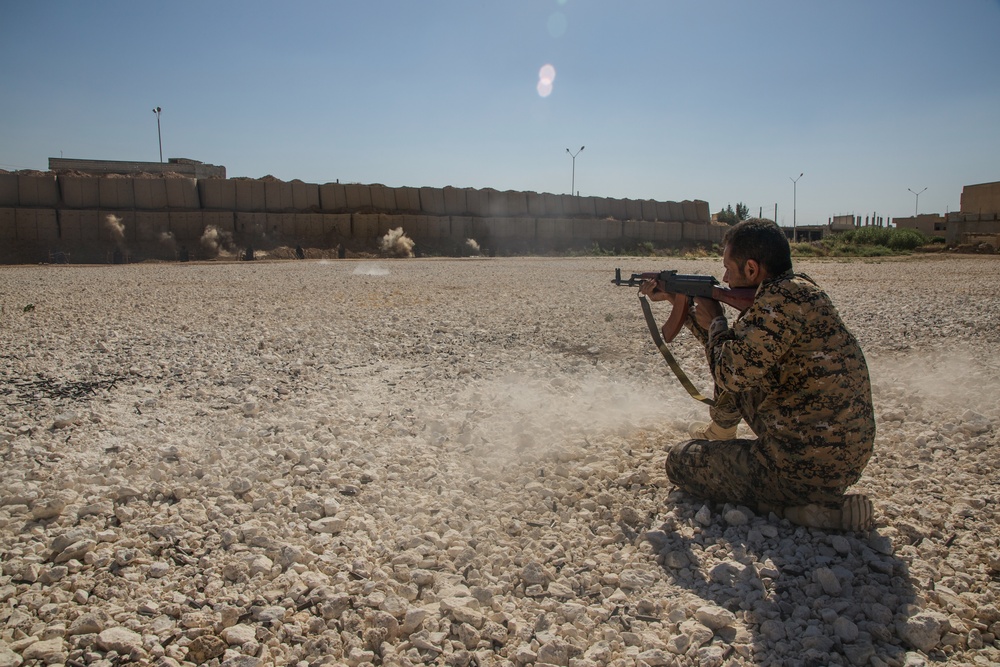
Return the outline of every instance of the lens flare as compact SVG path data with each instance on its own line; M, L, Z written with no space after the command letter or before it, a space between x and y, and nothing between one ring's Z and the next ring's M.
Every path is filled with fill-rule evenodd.
M553 88L553 83L556 75L556 71L553 65L549 64L544 64L539 71L539 80L537 84L538 95L544 98L549 96L552 92Z

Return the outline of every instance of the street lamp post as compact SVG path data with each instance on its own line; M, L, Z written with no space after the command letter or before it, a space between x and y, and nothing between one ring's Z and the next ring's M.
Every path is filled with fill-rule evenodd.
M918 216L918 211L919 195L927 189L925 186L920 192L916 192L908 187L908 189L911 193L915 194L915 212L914 217Z
M160 163L164 162L163 161L162 148L162 139L160 125L160 114L162 109L158 106L153 109L154 114L156 115L157 121L158 136L159 146L159 151Z
M571 155L572 161L572 174L571 191L571 195L575 195L575 159L578 154L584 150L585 146L581 146L579 150L575 154L570 151L570 149L566 148L566 152Z
M804 175L801 172L798 178L790 178L793 183L793 242L797 242L797 221L796 217L797 201L797 181Z

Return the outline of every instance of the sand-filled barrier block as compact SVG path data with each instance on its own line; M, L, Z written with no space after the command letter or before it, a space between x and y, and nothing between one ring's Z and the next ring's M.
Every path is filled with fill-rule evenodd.
M324 230L323 215L315 213L301 213L295 215L295 227L297 240L304 241L317 241L322 239L324 235Z
M527 195L524 191L505 190L506 202L506 215L512 217L522 217L528 215Z
M133 178L103 177L99 179L100 208L114 210L135 208Z
M561 204L563 215L563 217L578 217L581 211L580 198L573 195L561 195Z
M307 183L297 179L290 182L292 194L292 208L298 211L318 211L320 206L319 187L317 184Z
M623 221L628 219L628 213L626 200L617 198L608 198L607 201L609 212L609 216L619 221Z
M233 195L235 203L231 210L253 212L264 212L266 205L266 191L265 182L253 179L237 179L232 181L227 181L233 184ZM204 208L220 208L215 206L207 207Z
M468 212L467 201L467 189L447 186L442 189L442 193L444 198L444 213L448 215L464 215Z
M23 243L27 242L33 243L38 241L37 219L34 209L23 209L19 208L15 210L15 237L17 241Z
M626 220L623 225L623 236L628 239L640 242L654 240L655 230L655 226L657 223L640 220Z
M400 212L419 213L421 209L420 190L415 187L400 187L395 189L396 211Z
M605 218L591 220L583 219L574 221L573 230L573 236L574 240L588 241L586 240L601 241L615 240L622 237L623 222Z
M379 227L379 214L359 213L355 213L351 215L351 237L360 240L369 240L373 239L378 235Z
M562 195L558 195L550 193L542 193L545 211L543 217L555 218L559 218L564 216L562 204Z
M506 192L502 192L491 188L485 188L480 191L486 194L488 202L485 217L496 218L503 218L508 216L508 200Z
M526 192L527 213L528 215L534 217L545 217L545 200L542 194L535 192Z
M568 241L573 238L574 220L569 218L554 218L552 219L538 219L536 222L536 238L540 241L548 242L557 241Z
M167 193L165 180L161 178L138 178L133 180L133 188L136 208L143 210L159 210L167 207Z
M12 208L0 208L0 241L13 242L17 240L16 209Z
M642 205L641 200L625 199L626 211L626 219L636 221L643 220L642 213Z
M697 210L694 202L690 200L683 200L681 204L683 211L683 221L688 222L693 222L697 221Z
M47 174L45 175L18 175L18 205L22 207L30 206L55 207L59 205L59 189L55 174Z
M264 181L265 189L265 210L268 212L283 212L292 210L294 206L293 191L291 183L278 180L269 180Z
M604 230L599 224L604 221L589 219L577 219L573 221L571 237L574 241L583 242L602 238Z
M369 211L372 207L372 203L370 189L368 185L354 184L346 184L345 189L347 204L347 208L353 211Z
M57 210L60 238L63 242L78 242L82 241L81 225L81 215L84 211L66 209ZM3 213L4 209L0 209L0 241L5 239L3 226L4 222Z
M489 216L489 189L479 189L471 188L466 191L466 199L468 212L471 216L484 218Z
M658 222L654 230L654 240L669 243L675 243L683 240L683 222L668 221L666 222Z
M273 241L287 241L294 238L296 234L296 214L288 213L276 213L268 212L267 233Z
M642 219L646 221L653 222L657 220L657 202L654 200L645 199L647 200L640 200L641 211Z
M420 210L425 214L438 215L442 215L446 213L445 203L443 190L438 188L426 187L419 188L421 206Z
M611 206L608 198L600 197L594 197L594 217L601 219L613 217L611 213Z
M197 209L201 207L200 202L197 178L168 178L164 179L166 191L167 207L173 209Z
M199 241L204 231L209 225L205 223L202 212L169 212L168 224L169 230L173 235L176 241L181 242L193 243Z
M0 206L14 208L18 206L19 202L19 196L18 191L19 189L18 178L17 174L5 173L0 175Z
M499 242L522 241L530 241L536 239L536 220L532 218L518 217L493 217L484 219L490 240Z
M705 241L708 237L708 225L696 222L683 222L683 239L686 241Z
M71 242L76 241L84 243L93 243L101 240L101 229L103 222L100 212L96 210L72 210L64 209L59 212L59 222L63 241Z
M338 239L349 238L351 235L351 214L342 213L340 214L323 214L323 233L326 238Z
M161 235L167 232L172 232L170 225L170 213L166 212L141 211L137 211L134 217L135 223L135 235L136 241L140 243L149 242L157 242L161 241Z
M42 243L55 244L60 241L60 233L56 209L38 209L36 213L38 241Z
M711 221L711 214L708 202L703 200L694 200L694 202L696 213L696 220L707 223Z
M369 186L369 190L373 208L379 212L392 213L397 210L395 191L394 189L380 184L373 184Z
M198 179L199 200L203 209L225 209L232 210L236 209L236 190L238 181L223 179Z
M338 183L327 183L319 186L320 206L322 210L336 212L345 211L347 207L346 185Z
M254 238L258 238L264 234L267 228L268 214L264 212L244 212L240 211L235 213L233 224L235 232L243 236L249 236Z
M449 216L425 216L422 223L423 227L421 231L423 239L438 240L445 239L450 237L451 222Z
M462 240L473 237L474 230L474 219L470 216L450 216L449 221L449 237L453 239Z
M86 208L98 208L100 204L100 190L98 178L85 176L59 176L58 180L62 201L64 207L79 209Z

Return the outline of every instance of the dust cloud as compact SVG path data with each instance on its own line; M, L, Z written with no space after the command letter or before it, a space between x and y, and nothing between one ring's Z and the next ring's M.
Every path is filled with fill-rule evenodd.
M386 234L380 241L380 249L382 253L392 257L411 258L414 256L413 250L415 243L411 238L406 235L402 227L389 230Z

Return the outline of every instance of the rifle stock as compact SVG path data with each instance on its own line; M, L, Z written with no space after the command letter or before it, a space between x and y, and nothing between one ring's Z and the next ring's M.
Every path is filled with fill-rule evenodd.
M662 329L664 343L670 343L679 332L688 317L688 298L697 297L710 298L731 306L743 313L753 302L756 291L755 287L737 288L727 288L720 286L717 279L712 276L693 274L679 274L675 269L658 272L634 273L627 279L622 278L620 269L616 269L612 283L619 286L639 286L647 280L655 279L660 282L660 289L670 294L671 312Z

